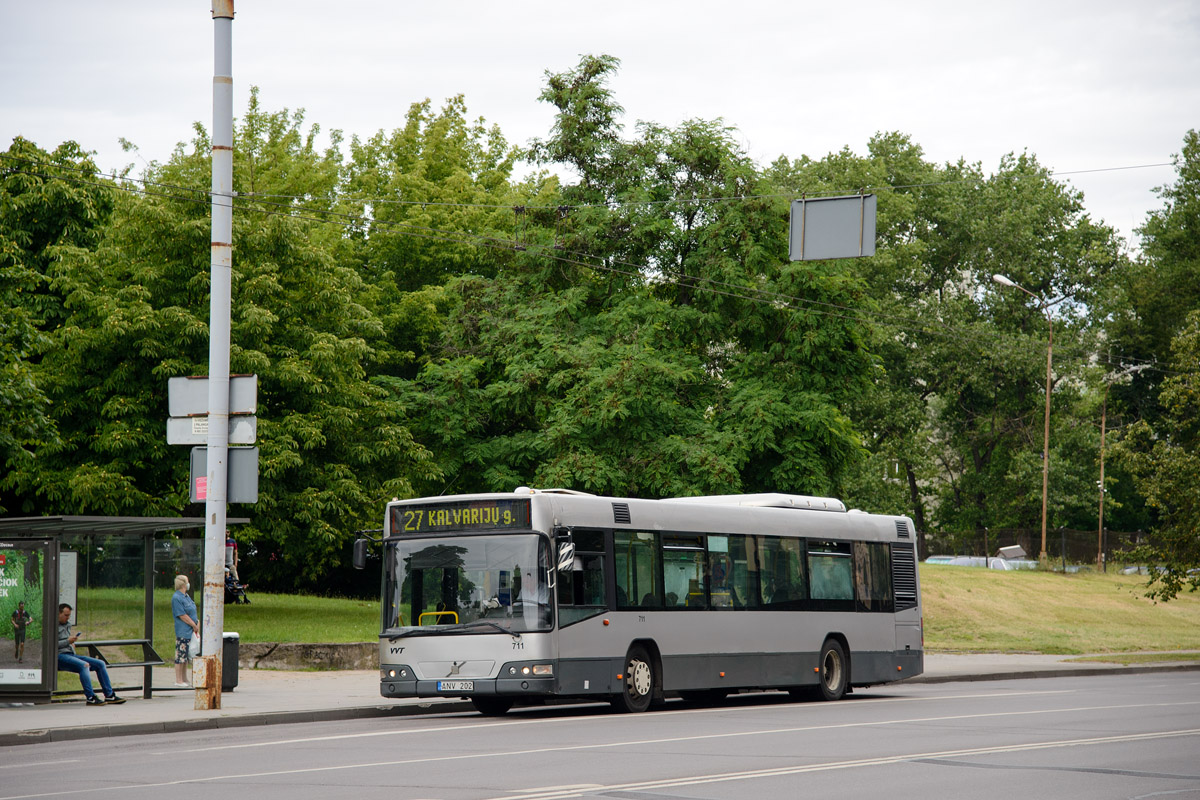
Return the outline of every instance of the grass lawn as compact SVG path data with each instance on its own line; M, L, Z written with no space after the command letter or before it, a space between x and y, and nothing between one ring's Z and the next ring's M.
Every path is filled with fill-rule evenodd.
M1145 577L1097 573L1062 574L1039 571L1003 571L966 567L921 564L920 574L925 626L925 645L928 650L946 652L1022 652L1056 654L1130 653L1139 651L1200 650L1200 593L1184 593L1169 603L1155 603L1144 596Z
M379 602L295 595L276 595L251 592L251 604L225 605L223 630L238 633L241 642L321 642L330 643L375 641L378 635ZM143 638L143 589L81 589L78 598L77 628L84 633L83 640L99 640ZM154 624L154 647L167 662L173 659L174 632L171 610L172 590L160 589L155 591ZM140 660L140 648L131 648L124 655L127 661ZM194 600L199 592L193 591Z
M1122 654L1115 654L1067 659L1070 663L1116 663L1128 666L1153 663L1157 664L1173 662L1190 662L1198 660L1197 652L1142 653Z

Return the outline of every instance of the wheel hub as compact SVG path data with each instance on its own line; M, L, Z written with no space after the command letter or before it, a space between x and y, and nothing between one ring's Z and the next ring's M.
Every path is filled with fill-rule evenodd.
M841 661L834 652L830 651L826 655L822 665L822 674L824 681L826 687L832 691L840 684L842 666Z
M646 662L639 660L630 661L628 673L627 684L634 694L641 696L647 695L651 690L651 671L649 666Z

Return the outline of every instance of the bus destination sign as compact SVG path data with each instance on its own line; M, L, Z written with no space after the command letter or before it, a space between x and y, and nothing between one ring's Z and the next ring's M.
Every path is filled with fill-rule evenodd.
M526 499L488 499L459 502L451 502L422 505L393 506L391 510L391 535L409 535L427 533L506 529L528 529L530 525L530 502Z

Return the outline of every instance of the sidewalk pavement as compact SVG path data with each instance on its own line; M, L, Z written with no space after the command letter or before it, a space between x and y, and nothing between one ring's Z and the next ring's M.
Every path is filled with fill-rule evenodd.
M173 668L155 670L155 687L153 699L145 700L140 690L121 691L122 669L112 673L118 692L129 701L120 706L86 707L81 697L45 705L0 704L0 746L115 736L214 729L230 727L473 711L470 702L456 698L393 700L380 697L377 670L351 670L312 672L240 669L236 690L222 693L220 710L195 710L193 690L173 688ZM1126 666L1112 663L1071 661L1077 657L1015 654L925 654L925 673L905 682L916 683L993 680L1186 670L1200 670L1200 651L1190 661L1176 660Z

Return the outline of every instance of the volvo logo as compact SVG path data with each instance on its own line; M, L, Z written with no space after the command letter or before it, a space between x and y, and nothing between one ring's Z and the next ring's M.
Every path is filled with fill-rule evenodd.
M459 675L461 667L467 662L465 660L461 662L452 662L449 672L447 673L447 677Z

